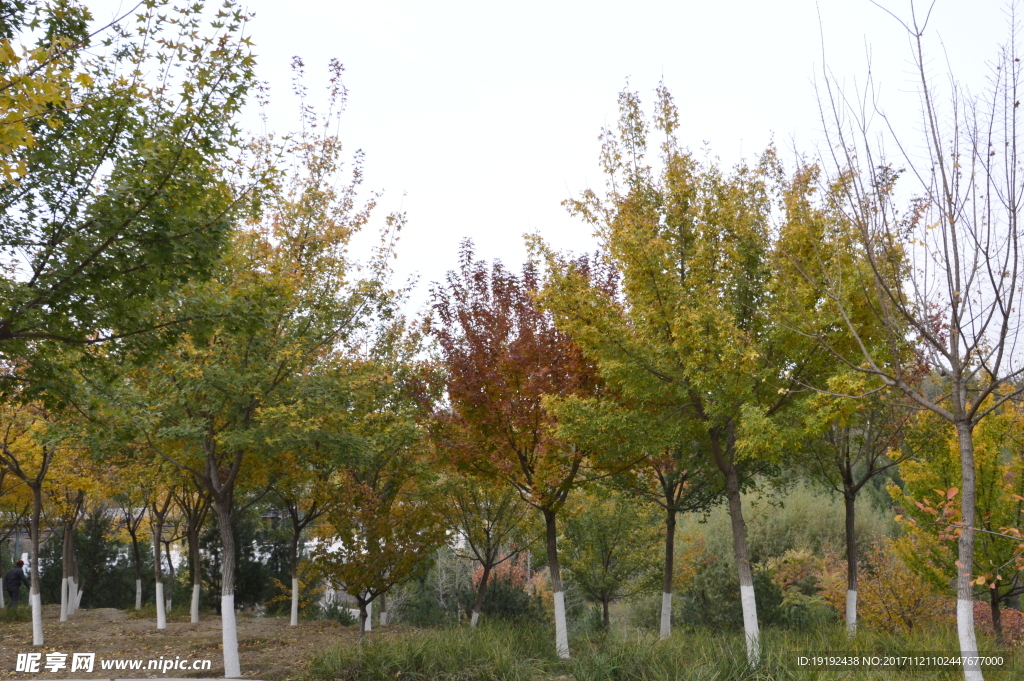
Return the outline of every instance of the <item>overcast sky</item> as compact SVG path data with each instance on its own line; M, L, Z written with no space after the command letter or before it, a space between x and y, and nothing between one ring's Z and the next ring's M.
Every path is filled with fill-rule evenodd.
M758 154L772 139L784 154L813 152L823 141L814 83L821 81L822 53L831 71L849 85L864 82L870 53L883 108L903 125L913 125L916 102L907 36L896 20L868 0L735 0L729 3L680 0L613 2L505 2L359 0L255 0L248 3L260 79L271 86L270 128L282 132L296 128L295 103L289 92L291 58L300 55L307 65L307 82L315 104L326 83L328 61L335 56L345 65L349 100L340 133L348 149L365 151L366 188L384 190L379 219L388 211L402 209L409 216L396 263L399 278L418 276L420 282L411 302L414 308L425 302L428 285L454 266L458 242L472 237L479 255L517 267L525 257L522 234L537 231L560 249L591 250L595 246L588 227L567 215L560 202L587 187L601 188L597 136L603 126L616 123L616 95L627 83L649 103L660 78L669 86L681 111L681 141L697 151L706 147L726 165ZM947 58L960 79L976 91L984 86L987 62L1007 35L1006 5L999 1L937 0L929 28L934 74L945 74ZM111 17L119 2L86 0L99 20ZM909 20L909 1L884 0L885 7ZM254 111L246 124L260 125Z

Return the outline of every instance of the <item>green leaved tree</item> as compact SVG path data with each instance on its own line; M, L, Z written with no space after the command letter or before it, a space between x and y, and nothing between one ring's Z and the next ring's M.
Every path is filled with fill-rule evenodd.
M621 92L618 131L604 130L601 159L608 183L604 199L589 189L567 206L593 226L601 244L600 256L621 276L621 296L610 296L568 260L535 241L551 272L542 302L599 368L604 381L628 399L674 409L689 431L699 434L703 454L720 475L732 522L734 557L739 577L748 659L752 666L759 662L760 643L752 574L740 493L797 435L798 428L787 412L799 395L799 384L818 368L822 353L776 320L775 309L780 283L774 275L774 210L780 207L782 173L771 149L754 165L741 164L728 173L711 163L702 163L677 143L678 112L666 88L659 87L653 127L663 138L657 173L648 164L647 143L650 130L635 92Z

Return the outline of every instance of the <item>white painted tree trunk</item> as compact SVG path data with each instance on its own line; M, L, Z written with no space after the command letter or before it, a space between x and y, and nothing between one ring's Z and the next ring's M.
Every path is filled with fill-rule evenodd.
M190 610L192 623L199 623L199 611L200 589L200 584L194 584L193 586Z
M564 591L559 590L553 593L554 601L556 632L556 653L561 658L569 658L570 654L567 633L566 613L565 608Z
M234 598L233 594L222 594L222 644L226 678L237 678L241 676L241 672L238 649L237 628L234 606Z
M234 607L235 561L235 541L231 521L231 502L222 500L213 504L221 537L222 551L221 576L222 587L221 604L222 651L226 678L239 678L241 674L238 646L236 615Z
M59 621L64 622L68 621L68 598L69 580L67 577L63 577L61 581L61 601Z
M978 655L979 651L974 626L973 606L974 598L973 571L975 554L974 547L974 531L976 507L976 477L972 426L969 421L956 422L960 455L961 471L960 505L963 528L958 541L958 565L962 566L957 570L957 628L961 656L970 658ZM964 681L983 681L983 674L978 664L968 665L964 664Z
M73 576L68 578L68 616L74 615L77 609L77 604L79 597L78 586Z
M965 599L957 599L957 619L959 643L962 656L978 656L978 647L974 628L973 607L973 601ZM964 671L965 681L983 681L984 677L979 665L970 665L964 664Z
M760 650L759 639L759 630L757 618L754 586L741 586L741 601L748 660L750 667L756 667L759 663Z
M366 606L367 615L364 627L364 632L368 633L372 631L372 617L373 603L371 602Z
M298 622L299 602L299 581L297 577L293 577L292 580L291 616L290 622L290 626L297 626Z
M671 634L672 595L672 593L667 592L663 592L660 625L660 639L665 640L669 638Z
M163 584L162 582L156 582L155 588L156 592L155 600L157 615L157 629L166 629L166 617Z
M4 594L6 590L5 588L0 588L0 608L2 608L6 609L6 606L7 607L5 603Z
M730 520L732 528L734 556L740 588L740 593L748 662L750 669L756 668L760 660L760 646L755 593L746 536L746 532L742 509L741 488L738 471L732 460L731 454L726 452L722 444L728 442L728 438L715 428L710 431L712 448L716 462L725 479L726 495L728 500Z
M41 608L41 595L38 592L34 593L30 593L30 602L32 610L33 636L33 646L42 646L44 642L43 635Z
M142 580L137 578L136 583L136 590L135 609L137 610L141 609L142 603Z
M477 611L473 611L471 617L470 624L471 628L475 628L478 622L480 613Z
M846 627L847 635L851 638L855 636L857 627L857 590L848 590L846 601Z

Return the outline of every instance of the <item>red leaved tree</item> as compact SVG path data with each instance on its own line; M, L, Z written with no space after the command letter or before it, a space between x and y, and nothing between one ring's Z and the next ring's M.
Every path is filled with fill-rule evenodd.
M583 356L576 344L556 327L550 314L539 309L533 297L540 283L536 268L528 263L519 276L507 270L498 261L491 265L475 259L471 242L465 241L460 248L460 271L450 272L444 285L433 288L433 312L429 329L440 345L448 401L447 409L438 414L442 445L458 466L506 480L544 517L549 568L555 602L556 650L561 657L569 657L563 590L558 560L556 518L573 487L577 484L588 455L584 449L568 445L555 437L555 423L543 404L545 396L591 395L597 384L596 370Z

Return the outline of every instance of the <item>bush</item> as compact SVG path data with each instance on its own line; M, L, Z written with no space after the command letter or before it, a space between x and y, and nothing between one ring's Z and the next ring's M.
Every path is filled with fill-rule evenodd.
M27 606L23 604L16 608L12 608L5 600L7 607L0 609L0 623L27 622L31 622L31 609ZM5 599L7 597L5 593Z
M539 598L530 595L521 583L505 575L499 575L489 581L481 608L482 617L507 621L540 621L543 617L543 609ZM460 602L465 612L471 612L477 593L475 589L463 589L460 595Z
M733 561L720 559L711 562L701 569L689 584L678 592L674 600L673 615L676 625L689 629L700 627L718 631L742 628L743 624L738 575ZM759 620L763 626L781 622L783 596L782 591L772 580L770 571L754 568L754 587Z
M858 619L867 625L890 634L902 634L925 629L937 624L953 622L953 601L937 594L932 584L902 561L893 541L885 541L875 545L865 558L858 575ZM835 558L824 567L822 594L834 609L845 616L846 580L846 560Z
M342 626L351 626L355 625L359 622L346 604L335 601L325 605L315 605L308 608L305 612L305 619L320 620L332 620L337 622Z
M1004 638L1007 644L1014 645L1021 645L1024 641L1024 613L1016 609L1002 606L1000 613L1000 620ZM990 602L978 600L974 604L974 618L976 627L990 636L995 636Z

